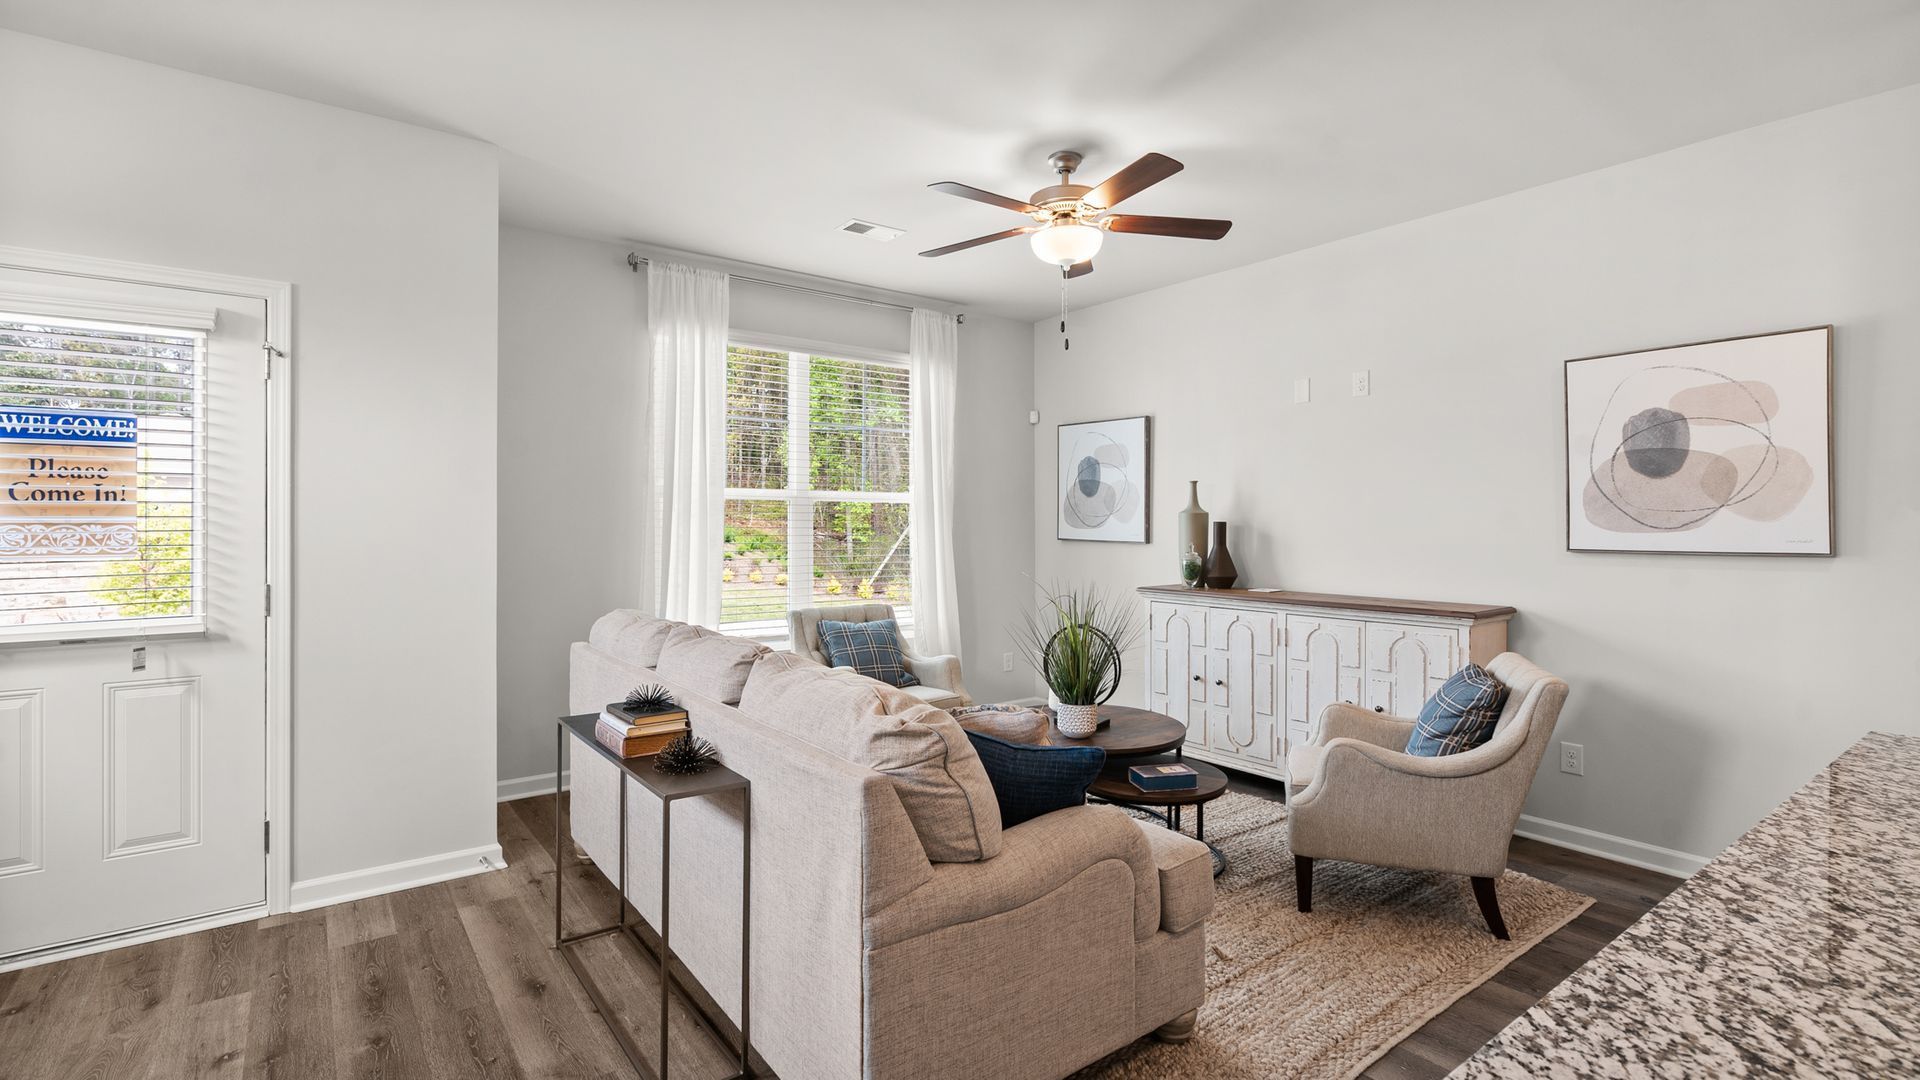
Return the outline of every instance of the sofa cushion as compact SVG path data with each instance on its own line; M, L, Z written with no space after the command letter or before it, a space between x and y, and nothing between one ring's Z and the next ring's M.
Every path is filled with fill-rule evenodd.
M1288 783L1297 788L1303 788L1311 784L1324 754L1324 747L1316 744L1297 744L1289 748L1286 757L1286 770Z
M738 703L755 662L770 651L761 644L696 626L677 624L667 635L654 668L660 675L683 684L694 691L729 705Z
M967 729L966 734L981 760L994 791L1003 829L1054 811L1085 804L1087 787L1097 778L1106 761L1106 751L1096 746L1038 746L1005 740L977 730Z
M739 702L739 709L750 718L787 733L838 757L887 774L931 862L976 862L999 854L1002 825L994 792L981 761L959 725L947 714L901 691L847 669L827 669L793 654L771 653L758 659Z
M831 667L851 668L868 677L896 687L918 686L919 680L908 670L901 645L898 625L893 618L859 622L823 620L818 624L821 641Z
M1215 893L1212 852L1205 844L1157 824L1136 822L1145 834L1158 872L1160 901L1160 930L1177 934L1202 923L1214 907Z
M589 634L589 643L599 650L625 662L648 668L656 667L662 648L669 633L683 624L653 617L637 610L619 609L602 616L594 624Z
M1446 681L1422 707L1405 751L1409 756L1424 757L1444 756L1476 748L1491 738L1508 695L1508 688L1477 664L1469 663Z

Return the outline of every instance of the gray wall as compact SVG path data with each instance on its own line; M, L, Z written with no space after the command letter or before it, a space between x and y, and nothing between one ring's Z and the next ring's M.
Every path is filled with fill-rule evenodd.
M1920 86L1818 112L1077 313L1066 353L1051 320L1036 324L1035 563L1039 575L1098 580L1118 589L1178 580L1172 526L1189 478L1200 478L1204 505L1232 525L1234 553L1248 585L1517 605L1512 645L1571 681L1574 693L1556 738L1585 744L1586 776L1561 775L1551 754L1528 803L1531 816L1604 834L1585 842L1657 863L1671 861L1655 847L1711 856L1866 730L1920 731L1911 700L1920 665L1920 488L1913 479L1920 444L1920 173ZM1838 559L1569 554L1564 550L1562 362L1566 358L1833 322L1836 326ZM1152 413L1154 542L1144 547L1054 540L1054 426L1063 421ZM1349 372L1370 369L1372 397L1350 397ZM1295 378L1312 378L1313 402L1293 405ZM1109 257L1152 257L1140 243Z
M643 565L639 539L645 526L645 279L623 265L629 248L508 227L500 238L500 548L498 777L504 782L552 775L552 717L566 707L566 646L584 637L594 618L612 608L636 606ZM1030 695L1032 679L1023 668L1002 672L1002 654L1011 647L1004 629L1023 597L1032 560L1031 467L1027 417L1032 393L1032 336L1027 323L970 314L961 328L956 477L956 573L962 596L963 659L969 688L983 701ZM730 299L734 327L816 341L906 352L910 319L903 312L738 282ZM532 783L501 787L509 794L526 791Z
M0 144L35 150L0 171L0 243L293 283L293 411L293 876L296 882L493 845L494 703L497 163L494 149L474 141L30 37L0 31Z

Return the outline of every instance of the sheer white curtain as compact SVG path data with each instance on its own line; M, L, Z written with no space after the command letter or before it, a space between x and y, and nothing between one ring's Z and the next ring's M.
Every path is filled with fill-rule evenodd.
M960 621L954 559L954 457L958 345L957 319L949 313L917 308L912 311L910 355L910 512L912 599L917 650L924 655L960 655L961 649Z
M709 626L719 623L726 468L724 433L725 374L729 316L729 276L721 272L650 259L647 273L651 376L653 518L648 573L643 582L642 607L662 617Z

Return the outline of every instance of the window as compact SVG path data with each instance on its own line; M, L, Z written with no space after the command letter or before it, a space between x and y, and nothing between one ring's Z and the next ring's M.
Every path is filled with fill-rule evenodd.
M0 516L0 639L61 637L137 624L145 630L194 629L203 615L200 474L202 451L200 394L205 337L201 332L0 312Z
M903 364L736 345L729 347L727 377L727 479L721 615L724 630L769 639L784 639L788 609L872 600L892 604L904 627L911 619L909 520L908 372Z

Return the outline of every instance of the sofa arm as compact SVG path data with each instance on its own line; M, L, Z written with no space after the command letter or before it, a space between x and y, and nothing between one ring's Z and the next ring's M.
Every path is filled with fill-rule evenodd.
M868 917L865 931L867 947L876 949L937 930L1017 909L1062 887L1089 868L1110 860L1124 861L1133 873L1134 940L1145 940L1160 926L1159 868L1143 831L1125 812L1115 807L1087 805L1058 810L1003 831L1001 854L980 862L934 864L932 878L899 900Z
M921 657L910 654L902 654L908 669L921 684L949 691L964 698L971 704L972 699L967 693L963 684L959 657L951 655Z
M1414 729L1414 721L1372 712L1344 702L1337 702L1326 707L1321 716L1316 744L1323 745L1335 738L1351 738L1397 752L1405 750Z

